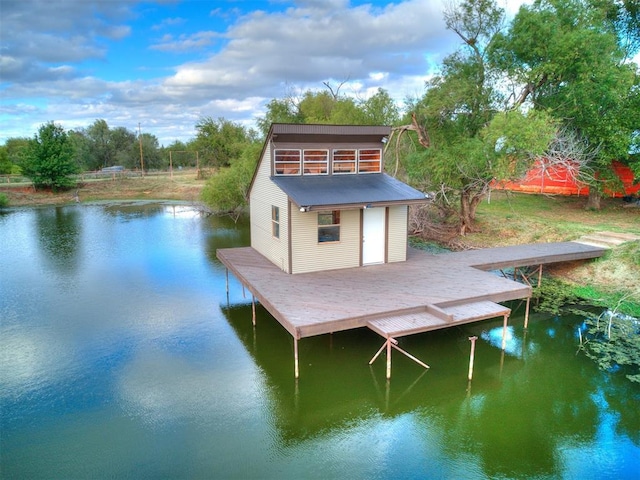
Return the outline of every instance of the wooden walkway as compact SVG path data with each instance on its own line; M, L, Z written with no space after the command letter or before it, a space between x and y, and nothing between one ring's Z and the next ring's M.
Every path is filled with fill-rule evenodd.
M513 300L531 298L531 287L497 275L488 271L595 258L603 255L607 249L575 242L536 244L436 254L409 249L407 261L362 267L291 275L285 273L251 247L220 249L216 253L218 258L267 310L294 338L297 378L297 339L361 327L368 327L386 338L390 348L397 337L439 329L505 315L505 326L510 310L498 303Z

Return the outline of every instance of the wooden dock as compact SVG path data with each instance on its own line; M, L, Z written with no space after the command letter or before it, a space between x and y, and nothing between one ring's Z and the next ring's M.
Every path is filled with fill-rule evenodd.
M503 277L489 271L596 258L607 252L605 248L573 242L524 245L438 254L431 254L409 248L407 261L354 268L292 275L285 273L251 247L219 249L216 256L266 309L294 338L295 372L298 377L297 340L306 337L368 326L385 338L390 362L390 348L397 344L395 338L500 316L504 316L506 323L510 310L498 303L518 299L530 299L532 287Z

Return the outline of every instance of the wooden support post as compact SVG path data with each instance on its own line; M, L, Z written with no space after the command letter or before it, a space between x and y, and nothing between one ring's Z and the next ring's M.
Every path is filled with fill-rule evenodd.
M468 380L471 381L473 376L474 359L475 351L475 343L478 337L476 336L471 336L473 337L469 337L471 344L470 356L469 365L468 376Z
M388 337L384 344L380 348L372 358L369 363L370 366L380 355L386 347L387 361L386 378L390 380L391 374L391 349L394 348L400 352L426 369L430 368L429 366L414 356L410 354L398 346L398 341L392 337Z
M502 350L504 351L506 347L506 343L507 325L509 315L505 313L504 318L503 328L502 341Z
M543 265L541 264L539 267L538 279L537 288L540 288L542 280L543 269Z
M530 304L530 298L529 296L526 300L526 307L524 323L524 329L527 329L528 327L529 316Z
M299 368L298 347L298 340L295 336L294 339L294 375L295 379L299 379Z
M256 309L255 300L255 296L252 295L252 323L254 327L256 324Z
M385 348L387 346L387 342L385 342L380 348L377 352L372 358L369 363L369 365L372 365L374 361L375 361Z
M426 369L430 368L428 365L423 362L399 347L396 343L392 343L392 347L399 351L409 358L417 363Z
M391 338L389 338L386 343L387 347L387 358L386 377L388 381L391 377Z

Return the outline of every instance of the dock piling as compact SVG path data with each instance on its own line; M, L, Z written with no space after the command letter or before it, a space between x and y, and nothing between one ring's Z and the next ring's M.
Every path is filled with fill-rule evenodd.
M503 328L502 339L502 345L501 347L503 351L506 349L506 344L507 324L509 315L505 313L504 318Z
M473 376L474 359L475 353L475 343L478 337L476 336L471 336L473 337L469 337L471 344L470 356L469 365L468 376L468 380L471 381Z
M295 336L294 339L294 373L295 379L299 379L299 368L298 347L298 340Z
M255 328L256 325L256 313L255 296L252 295L252 323Z

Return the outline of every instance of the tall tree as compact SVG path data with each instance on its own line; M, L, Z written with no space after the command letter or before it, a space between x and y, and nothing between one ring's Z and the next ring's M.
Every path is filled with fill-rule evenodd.
M400 117L398 107L387 91L381 88L373 95L364 99L351 98L340 93L340 88L334 89L325 81L326 90L314 91L308 90L298 97L290 95L283 99L273 99L267 106L267 111L264 117L258 119L258 125L265 138L272 123L299 123L349 125L392 125L398 122Z
M387 125L389 126L398 124L400 120L400 112L398 106L385 89L379 88L376 93L368 98L358 101L358 107L363 111L363 124L372 125Z
M114 160L114 149L111 140L111 133L107 122L103 119L98 119L87 128L85 133L89 140L90 144L90 158L86 160L89 168L93 170L115 165Z
M26 137L13 137L8 139L5 143L6 150L8 159L11 163L20 167L22 166L25 160L26 155L30 141L30 139Z
M263 137L266 138L270 129L272 123L291 123L293 124L304 123L303 119L298 109L297 102L293 96L288 96L282 99L272 99L267 105L266 112L264 116L257 119L257 125Z
M236 222L245 210L247 203L248 188L260 154L262 145L258 142L254 141L244 149L239 159L230 166L222 168L218 173L208 179L202 192L202 200L215 212L230 215Z
M245 147L255 139L255 132L249 130L240 124L221 118L215 120L210 117L203 117L196 125L197 135L195 140L189 146L200 153L200 157L202 164L216 167L223 167L231 165L234 161L240 157Z
M13 169L13 165L9 158L7 151L6 145L0 145L0 175L4 175L11 174Z
M117 127L109 130L107 139L108 145L108 150L113 155L108 161L110 165L119 165L131 169L140 168L140 153L138 141L135 134L124 127Z
M142 162L145 170L161 169L168 166L168 158L166 162L162 158L160 150L158 138L154 135L147 133L142 133L138 140L133 145L129 150L130 156L134 161L135 168L140 167L140 144L142 147L142 154L143 158Z
M36 188L50 188L54 191L74 187L77 181L71 176L79 171L78 166L74 160L73 144L64 129L60 126L50 122L41 126L34 138L30 141L26 156L26 160L23 166L23 173L31 179Z
M394 129L397 134L411 131L418 135L420 148L407 158L406 168L410 178L422 188L436 193L436 202L445 213L457 215L459 230L462 234L474 228L476 209L479 203L488 193L494 180L522 170L530 164L533 154L542 152L553 136L553 127L545 115L525 115L517 111L495 117L504 102L499 73L489 61L488 50L503 24L504 14L492 0L467 0L444 13L447 27L456 33L462 42L461 49L445 58L439 74L427 83L427 92L413 107L411 124Z
M639 29L627 20L632 17L637 18L638 10L637 3L611 0L536 0L533 4L522 6L507 33L498 35L493 45L492 56L497 65L520 87L514 98L517 105L528 104L539 110L547 111L563 124L585 140L593 160L591 167L598 172L599 181L591 183L588 207L599 208L599 197L606 180L612 178L611 161L615 159L628 160L634 134L638 129L638 67L628 60L630 53L640 45Z

